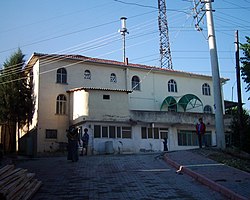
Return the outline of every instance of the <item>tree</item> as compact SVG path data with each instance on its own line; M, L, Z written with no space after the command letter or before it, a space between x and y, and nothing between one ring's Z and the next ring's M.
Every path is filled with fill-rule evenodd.
M0 74L0 122L4 123L7 127L5 133L4 140L4 147L5 151L10 151L12 152L16 150L16 130L20 128L26 124L29 119L30 114L31 110L32 101L31 96L31 88L27 80L27 75L25 74L24 67L25 62L23 53L19 48L16 52L11 55L9 59L4 62L3 67Z
M247 85L245 89L246 89L247 92L250 91L250 37L247 37L246 35L247 43L243 44L241 44L241 48L243 51L243 55L245 56L241 57L241 62L243 66L241 68L241 74L244 81ZM250 97L249 98L250 100Z
M239 148L239 149L247 152L250 153L250 131L249 133L250 125L250 116L247 110L243 109L243 112L242 121L243 126L241 130L243 134L244 138L243 139L243 144L241 144L240 135L240 125L238 115L238 111L237 109L233 109L232 112L232 118L233 116L230 126L232 139L231 137L231 144L234 146Z

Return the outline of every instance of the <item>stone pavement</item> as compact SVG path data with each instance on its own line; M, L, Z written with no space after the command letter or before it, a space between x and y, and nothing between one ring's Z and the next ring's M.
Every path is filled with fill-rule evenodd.
M136 199L140 200L167 199L173 199L192 200L199 199L208 200L212 199L219 200L227 198L219 193L214 191L200 183L186 174L180 175L176 173L176 169L163 160L159 154L134 154L132 155L109 155L87 156L80 157L79 162L71 162L66 160L66 157L52 157L21 160L16 160L16 167L26 168L31 172L36 173L36 178L43 182L42 186L33 198L34 200L51 199L71 199L75 200L110 199ZM174 158L185 156L184 152L177 152L172 154Z
M166 153L164 158L167 163L170 164L177 169L180 170L180 173L186 174L192 177L203 184L208 186L212 189L219 192L225 196L229 199L250 199L250 173L245 172L232 167L221 164L209 159L204 155L198 154L193 151L180 151L176 152L170 152Z

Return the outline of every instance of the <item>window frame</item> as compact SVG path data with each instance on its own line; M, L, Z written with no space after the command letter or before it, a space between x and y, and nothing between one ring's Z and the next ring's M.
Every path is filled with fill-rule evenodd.
M62 94L59 94L56 99L56 114L60 115L64 115L68 112L66 112L67 106L67 99L66 95Z
M84 79L89 80L91 80L91 74L90 70L86 69L84 72Z
M202 94L206 96L211 96L211 92L210 85L208 83L204 83L202 86Z
M103 94L103 100L106 101L110 101L111 100L111 96L108 94Z
M113 83L117 83L117 77L115 73L111 73L110 78L110 82Z
M58 130L56 129L45 129L45 139L57 139L58 137Z
M122 126L121 135L122 133L122 138L125 139L132 139L132 128L129 126Z
M162 139L161 136L161 131L165 131L168 132L168 130L169 129L165 128L153 127L155 128L143 126L141 128L141 139L154 139L159 140L157 139Z
M196 132L197 131L191 130L178 130L177 134L178 146L199 146L198 142L198 138ZM206 143L209 146L211 146L212 142L212 132L207 130L203 137L205 137Z
M203 112L208 114L212 114L213 112L213 110L211 106L209 105L205 105L207 106L204 106ZM207 109L208 108L210 109Z
M131 86L133 91L140 91L141 90L140 79L138 76L134 75L131 80Z
M124 126L106 125L101 125L95 124L94 127L94 138L107 139L132 139L132 127L128 126Z
M67 70L64 68L59 68L58 70L57 68L56 79L56 83L62 84L66 84L67 82Z
M175 80L173 79L172 79L168 81L168 92L173 92L177 93L177 84Z

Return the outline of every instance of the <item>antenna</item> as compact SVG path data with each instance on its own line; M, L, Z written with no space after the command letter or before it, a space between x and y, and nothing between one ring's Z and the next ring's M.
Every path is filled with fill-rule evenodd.
M126 22L127 18L126 17L122 17L120 18L121 22L121 29L119 29L119 31L121 34L123 38L123 60L125 64L126 61L125 46L125 37L126 33L129 34L129 32L127 30L126 26Z

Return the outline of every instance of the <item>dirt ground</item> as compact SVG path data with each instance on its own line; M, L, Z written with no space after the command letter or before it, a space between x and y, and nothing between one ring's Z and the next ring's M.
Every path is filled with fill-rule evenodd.
M240 151L236 149L230 148L226 148L225 150L221 150L217 148L204 148L200 149L190 150L198 154L200 154L207 157L220 163L226 164L226 165L234 167L247 172L250 173L250 154Z

